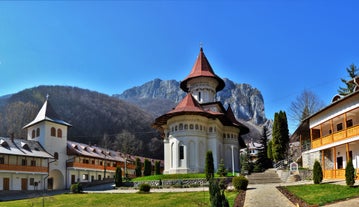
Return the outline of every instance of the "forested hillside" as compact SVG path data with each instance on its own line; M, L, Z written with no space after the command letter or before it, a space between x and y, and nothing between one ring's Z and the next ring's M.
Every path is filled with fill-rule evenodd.
M0 136L8 137L12 134L18 138L25 138L27 131L21 128L34 119L45 100L48 93L49 95L49 100L59 117L73 126L69 130L68 138L71 140L89 144L95 144L100 145L104 143L103 138L106 133L108 147L122 151L130 149L129 153L156 158L163 158L163 147L156 131L151 127L154 117L134 105L110 96L96 92L74 87L54 86L40 86L33 88L24 90L18 93L0 98ZM127 146L123 146L125 142L123 141L124 137Z

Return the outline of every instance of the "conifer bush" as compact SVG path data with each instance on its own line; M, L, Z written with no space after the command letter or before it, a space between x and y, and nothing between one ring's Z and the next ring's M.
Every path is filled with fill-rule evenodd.
M148 184L144 183L140 185L139 190L141 192L145 192L146 193L150 192L151 186Z
M354 185L355 181L355 170L352 162L352 158L351 160L350 158L346 166L345 171L346 185L352 187Z
M83 191L82 184L80 183L74 183L76 184L72 184L70 187L71 192L74 193L82 193Z
M314 184L319 184L321 183L323 179L323 175L322 168L319 162L319 161L316 160L313 167L313 178Z
M248 182L249 182L247 178L242 175L235 177L233 177L232 182L232 184L237 191L243 190L247 190Z

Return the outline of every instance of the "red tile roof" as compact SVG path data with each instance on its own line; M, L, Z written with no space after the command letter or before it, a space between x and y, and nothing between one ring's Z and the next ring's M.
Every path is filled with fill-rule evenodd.
M210 77L215 78L218 82L218 84L215 91L219 91L223 89L225 85L224 81L221 78L215 74L213 70L204 53L202 48L200 48L200 52L190 74L182 81L180 85L181 89L185 91L186 92L188 92L187 82L192 79L198 77Z

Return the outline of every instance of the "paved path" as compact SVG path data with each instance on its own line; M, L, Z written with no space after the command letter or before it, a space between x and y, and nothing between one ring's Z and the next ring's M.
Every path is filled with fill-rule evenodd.
M274 184L249 184L246 193L244 207L265 207L263 206L270 207L294 207L295 205L289 200L279 191L277 190L276 186L278 186L278 182Z

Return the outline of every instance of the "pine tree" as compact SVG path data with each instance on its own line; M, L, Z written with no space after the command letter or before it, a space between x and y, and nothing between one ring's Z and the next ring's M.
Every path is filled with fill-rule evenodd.
M287 120L286 113L283 111L278 112L280 113L275 113L273 126L272 135L272 146L273 158L275 161L279 161L285 159L287 156L287 152L289 145L289 133Z
M214 177L214 169L213 156L212 151L208 151L206 155L205 172L207 181L208 181L212 178Z
M224 161L225 160L221 159L219 164L218 167L217 174L222 177L227 176L228 171L227 170L225 167Z
M250 171L250 167L248 153L243 153L240 156L241 170L241 174L248 174L252 173ZM248 150L246 151L248 152Z
M156 175L160 175L161 174L160 161L156 161L155 164L155 173Z
M267 156L272 162L273 158L272 146L272 144L273 146L272 141L271 139L268 143L267 154Z
M115 183L116 187L118 187L122 186L122 171L121 167L117 166L116 168L115 177Z
M353 92L355 87L355 84L351 82L348 82L348 80L341 78L342 83L346 84L345 85L345 87L339 87L338 92L339 94L344 96L349 94ZM346 70L349 76L350 80L354 78L359 75L359 68L356 67L356 65L352 64L348 67L350 68L346 68Z
M313 178L314 184L319 184L321 183L323 179L323 175L322 168L319 162L319 161L316 160L313 167Z
M142 168L142 164L139 158L136 158L136 164L135 173L136 177L141 177L142 175L142 170L141 172Z
M144 162L144 173L143 171L144 176L148 176L152 174L152 166L151 162L147 159L145 159Z
M254 171L258 172L262 172L267 169L271 167L271 160L270 160L267 155L268 147L267 145L268 139L267 133L268 135L268 130L266 126L263 127L262 135L260 139L261 148L259 149L258 150L258 158L255 163Z
M352 162L352 158L351 160L350 158L346 166L345 171L346 184L351 187L352 186L354 185L355 181L355 170Z

